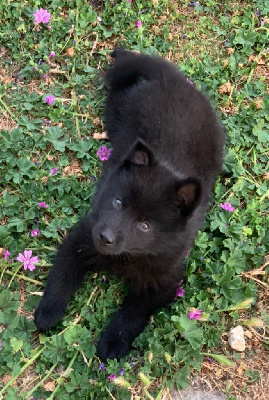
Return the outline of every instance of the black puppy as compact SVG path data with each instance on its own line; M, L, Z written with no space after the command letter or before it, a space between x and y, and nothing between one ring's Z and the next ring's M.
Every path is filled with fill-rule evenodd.
M60 247L49 275L44 295L35 314L35 324L39 330L46 330L56 325L63 316L70 298L80 285L87 271L107 271L124 279L129 283L130 291L121 308L109 324L98 343L97 354L104 360L108 358L119 358L127 354L133 341L143 330L149 318L157 309L166 305L174 299L178 284L184 273L183 262L187 251L192 245L198 230L204 219L213 185L222 164L223 132L207 99L189 83L176 67L161 58L132 53L123 49L116 49L113 54L115 61L107 76L110 87L106 104L105 123L113 149L112 155L105 165L92 206L92 210L69 234Z

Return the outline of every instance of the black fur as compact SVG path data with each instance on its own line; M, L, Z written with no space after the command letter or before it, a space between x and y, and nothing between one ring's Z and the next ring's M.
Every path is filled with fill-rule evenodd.
M166 305L174 299L178 284L184 273L183 262L187 251L193 244L197 231L203 222L213 185L222 163L223 132L207 99L188 82L175 66L160 58L132 53L123 49L116 49L113 54L115 61L107 76L110 88L107 99L105 118L106 128L113 147L112 155L105 165L92 206L92 210L69 234L60 247L49 275L44 295L35 314L35 322L38 330L46 330L56 325L63 316L70 298L80 285L87 271L107 271L124 279L129 283L130 291L121 308L109 324L98 343L97 354L104 360L108 358L119 358L127 354L133 341L143 330L149 318L157 309Z

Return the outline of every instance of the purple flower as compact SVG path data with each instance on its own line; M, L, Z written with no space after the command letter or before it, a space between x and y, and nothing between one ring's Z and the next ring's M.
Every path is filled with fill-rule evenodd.
M121 367L119 373L120 376L123 376L124 374L124 368Z
M187 6L192 7L196 7L194 6L199 4L199 2L191 2L187 4L189 5Z
M40 235L40 231L37 229L33 230L31 232L31 237L39 236Z
M260 27L263 27L264 23L264 21L262 19L260 22Z
M35 18L35 22L38 23L48 23L51 17L51 14L47 12L48 11L42 8L40 10L36 10L36 11L33 15Z
M10 253L7 249L4 254L4 259L7 259L9 257Z
M50 176L51 174L53 177L54 173L55 175L58 170L57 168L53 168L50 173Z
M255 14L258 18L260 15L260 10L257 8L255 12Z
M45 202L42 202L37 204L42 208L48 208L48 204L47 206Z
M189 84L194 85L194 84L187 76L186 80Z
M42 124L46 126L50 126L51 125L51 121L49 120L44 120L43 119Z
M216 361L210 357L207 357L207 359L210 363L211 364L212 364Z
M13 263L14 261L14 259L12 257L9 261L11 262L9 263Z
M46 102L50 105L52 105L55 99L56 98L52 95L49 95L51 96L48 96L45 98Z
M185 292L185 291L181 286L181 285L183 281L182 279L179 283L179 285L176 293L175 298L179 297L183 297Z
M112 149L107 149L107 147L106 146L102 146L99 150L98 148L97 154L100 160L103 161L104 161L108 160L112 152Z
M24 266L24 270L30 269L28 270L32 271L37 267L33 264L35 263L38 263L39 261L37 256L33 257L31 257L32 255L32 250L27 251L26 249L23 256L20 252L17 258L18 261L23 262Z
M223 203L220 204L221 208L230 212L233 212L235 210L234 206L233 208L230 201L227 205L226 201L225 203L221 204Z
M105 369L105 364L102 362L99 367L100 372L101 371L104 371Z
M188 314L190 319L194 319L199 320L201 317L201 312L200 308L199 310L195 310L197 309L192 308L190 313Z
M137 22L137 28L140 29L141 29L142 25L142 23L139 19Z
M113 374L112 373L109 377L108 375L108 379L111 381L112 381L117 377Z
M49 57L53 58L54 56L55 58L55 52L51 52L49 55Z

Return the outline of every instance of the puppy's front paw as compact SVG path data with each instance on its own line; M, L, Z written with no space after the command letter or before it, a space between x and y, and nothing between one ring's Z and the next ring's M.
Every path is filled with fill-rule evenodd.
M35 313L34 317L34 321L36 326L39 331L45 331L57 325L57 324L62 318L64 314L65 308L64 306L59 304L55 305L49 304L42 300L41 301Z
M104 361L109 358L110 359L115 359L113 358L119 359L125 356L129 352L131 347L132 341L125 333L121 331L116 329L116 330L108 326L108 327L103 334L100 339L97 346L97 353L98 357Z

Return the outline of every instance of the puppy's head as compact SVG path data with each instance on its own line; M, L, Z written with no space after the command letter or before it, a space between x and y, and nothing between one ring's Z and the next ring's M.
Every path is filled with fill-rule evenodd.
M160 254L169 250L178 240L178 234L183 231L189 218L199 203L201 187L197 179L191 178L180 179L167 168L156 160L152 151L142 140L138 140L120 165L101 186L98 198L98 208L96 212L96 221L92 231L93 239L96 249L103 254L119 254L123 253L137 255Z

